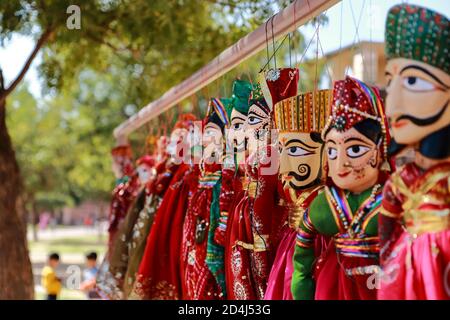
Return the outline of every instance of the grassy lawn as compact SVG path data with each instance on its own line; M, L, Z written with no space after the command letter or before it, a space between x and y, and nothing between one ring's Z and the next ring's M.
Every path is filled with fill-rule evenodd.
M47 254L53 251L60 253L60 254L69 253L75 254L78 253L83 255L89 251L96 251L98 255L103 255L105 251L106 247L106 237L104 234L99 240L99 236L95 235L87 235L80 237L74 237L51 239L45 239L36 241L29 241L29 248L30 252L35 253L42 253Z
M85 294L83 292L76 290L74 290L63 288L59 297L58 296L58 300L85 300L86 298ZM44 291L42 290L35 290L35 300L44 300L46 299L46 295Z

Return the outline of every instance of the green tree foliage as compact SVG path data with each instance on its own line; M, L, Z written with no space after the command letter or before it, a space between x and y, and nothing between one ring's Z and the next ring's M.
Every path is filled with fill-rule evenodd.
M45 84L45 98L38 103L29 93L26 86L21 86L9 99L8 122L25 183L25 191L30 198L40 200L45 206L75 204L84 199L97 197L108 198L113 181L109 152L113 144L111 133L116 126L139 108L154 99L201 67L228 46L262 23L280 8L271 1L232 1L82 1L78 4L81 10L81 30L69 30L66 26L66 8L73 2L61 0L43 0L39 1L9 1L0 3L0 41L10 38L14 32L39 38L46 32L50 34L41 51L43 63L38 67ZM262 58L236 71L232 78L252 68L251 77L256 76ZM146 132L135 137L137 147L145 138ZM175 110L165 115L166 119L176 120ZM229 83L231 88L231 76L221 82ZM137 153L145 151L138 147Z

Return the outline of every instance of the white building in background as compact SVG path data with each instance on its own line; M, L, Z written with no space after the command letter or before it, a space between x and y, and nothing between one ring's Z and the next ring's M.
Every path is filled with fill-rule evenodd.
M386 59L384 51L385 46L383 42L373 42L363 41L363 42L353 45L345 47L327 54L324 57L328 71L323 74L328 79L331 75L332 81L342 79L347 75L355 77L370 85L374 85L384 91L385 86L384 71L386 64Z

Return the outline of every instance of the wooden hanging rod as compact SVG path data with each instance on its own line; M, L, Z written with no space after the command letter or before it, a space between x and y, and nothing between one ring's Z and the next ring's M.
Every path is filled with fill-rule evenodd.
M184 81L168 90L159 98L151 102L116 128L115 127L114 134L118 144L125 143L129 134L136 130L149 121L198 91L234 68L242 62L256 54L266 47L266 28L268 33L272 38L272 23L273 25L273 36L277 39L295 30L332 6L342 0L297 0L278 13L257 29L244 37L224 51L206 65Z

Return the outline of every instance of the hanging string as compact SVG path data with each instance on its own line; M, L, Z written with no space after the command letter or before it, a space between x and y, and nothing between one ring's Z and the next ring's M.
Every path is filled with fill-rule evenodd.
M361 22L363 10L364 10L366 2L366 0L364 0L363 3L360 14L359 19L357 24L356 21L353 8L351 1L350 4L349 2L352 15L352 19L355 27L355 34L352 45L352 50L351 48L352 54L356 49L356 41L360 42L359 34L358 30ZM361 54L363 67L365 65L364 56L360 46L359 45ZM345 76L346 76L348 72L349 67L348 65L346 69ZM362 71L365 71L364 67Z
M294 35L296 31L297 32L296 15L296 4L297 0L295 0L294 3L294 10L293 14L294 24L295 27L293 33ZM293 47L293 48L295 56L295 61L297 61L297 51L295 49L295 42L294 40ZM295 38L294 39L295 41Z
M253 85L253 82L252 77L250 73L250 70L248 64L244 64L244 71L247 77L249 82Z
M334 80L330 72L329 64L328 63L327 59L324 59L324 61L325 67L331 82L333 83ZM325 57L325 55L320 39L318 39L321 51L322 56Z
M320 22L318 18L316 18L317 28L316 48L316 52L315 71L314 84L314 88L312 96L313 102L313 108L316 109L316 104L315 106L317 92L318 88L318 69L319 49L319 30ZM313 127L316 128L316 121L315 117L313 117L314 123L313 122Z
M274 54L274 64L276 70L277 68L276 57L275 52L276 54L275 42L273 22L275 15L274 15L271 20L272 36L272 47Z
M265 31L266 43L266 47L267 61L265 66L269 64L270 60L269 50L268 37L268 32L267 27L269 22L272 17L271 17L266 21L265 26Z
M341 2L340 19L340 31L339 48L339 52L342 52L342 44L343 26L343 5L344 1ZM341 70L341 67L343 63L342 60L338 58L338 62L337 62L339 70ZM345 69L344 71L344 78L345 76Z
M319 25L317 25L313 34L304 51L300 59L301 60L296 63L296 67L300 67L299 66L303 61L304 57L305 57L308 50L316 36L318 32ZM326 14L326 10L325 13L323 14Z
M289 58L289 67L292 68L292 62L291 55L292 57L291 48L291 33L289 33L289 35L288 40L289 38L288 44L289 52L288 50Z
M273 52L268 61L264 66L260 69L259 73L265 70L267 66L268 66L270 61L275 55L282 46L284 42L288 37L288 35L286 35L282 40L280 44L277 47L275 51L276 52Z
M215 83L216 85L216 91L217 91L216 95L219 97L221 96L221 92L220 87L224 85L223 84L221 81L222 78L218 78L220 79L216 79ZM218 57L218 63L220 63L220 54ZM224 93L225 95L225 90Z
M314 25L315 29L311 38L307 44L305 49L302 54L299 61L298 59L296 62L295 67L296 68L300 69L300 65L302 64L305 57L311 45L314 40L318 35L320 25L320 21L316 20L317 22L315 26ZM300 85L300 91L302 92L304 91L302 79L300 76L299 87ZM323 14L326 15L327 13L327 9ZM309 7L309 1L307 0L307 3Z
M227 83L228 85L228 78L226 73L225 75L221 77L221 78L217 80L219 84L219 81L222 88L223 94L224 97L231 97L232 94L229 94L228 89Z
M318 25L317 37L316 42L316 58L315 69L315 73L313 97L313 101L315 101L314 98L315 92L317 91L318 75L318 65L319 47L319 28L320 22L317 17L316 20L316 21Z

